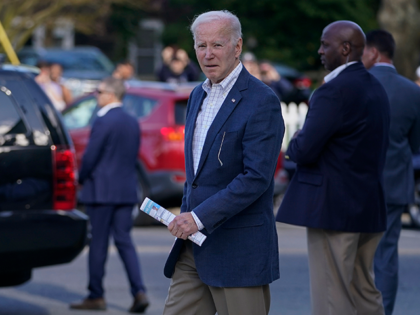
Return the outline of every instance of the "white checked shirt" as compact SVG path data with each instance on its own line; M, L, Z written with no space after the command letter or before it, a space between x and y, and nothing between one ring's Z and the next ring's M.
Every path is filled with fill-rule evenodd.
M197 117L194 133L192 147L194 170L194 174L196 173L201 156L208 130L221 107L226 97L235 83L243 67L241 62L222 82L213 85L208 78L202 85L202 87L207 94L206 98L203 101L203 103ZM193 210L191 213L199 230L203 230L204 226Z
M223 103L226 97L235 83L243 67L241 62L222 82L213 85L208 78L202 85L202 87L207 94L206 98L204 100L196 121L192 145L194 175L197 171L207 133L212 123Z

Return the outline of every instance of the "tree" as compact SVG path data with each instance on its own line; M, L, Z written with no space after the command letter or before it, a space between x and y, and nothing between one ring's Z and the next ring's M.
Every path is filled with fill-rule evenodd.
M392 34L396 43L396 50L394 58L394 63L399 73L411 79L415 79L415 72L420 60L420 21L419 0L383 0L378 14L378 18L380 26Z
M252 51L260 58L283 62L302 69L317 69L321 66L317 52L319 45L319 41L323 28L330 23L337 20L351 20L357 23L365 30L377 27L376 15L379 7L379 0L296 0L292 1L284 0L214 0L210 2L199 0L169 0L163 10L162 18L167 22L163 39L165 44L177 44L188 50L189 54L193 55L192 41L188 29L194 15L207 11L225 9L233 12L240 18L243 30L244 50Z
M77 31L87 34L91 34L101 32L106 33L105 28L106 20L110 15L114 6L124 6L135 10L148 8L157 9L156 5L160 3L159 1L147 0L103 0L99 1L83 0L1 0L0 5L0 19L15 49L19 50L25 43L32 34L35 28L44 23L47 27L51 26L57 18L70 18L73 22Z

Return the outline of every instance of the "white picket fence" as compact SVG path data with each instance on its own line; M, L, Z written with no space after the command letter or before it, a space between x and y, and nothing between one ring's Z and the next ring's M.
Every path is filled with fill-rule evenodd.
M308 108L307 104L301 103L298 105L294 103L290 103L287 105L283 102L281 103L282 113L285 125L285 134L283 140L282 147L282 151L286 150L290 140L296 131L296 130L301 129L304 123Z

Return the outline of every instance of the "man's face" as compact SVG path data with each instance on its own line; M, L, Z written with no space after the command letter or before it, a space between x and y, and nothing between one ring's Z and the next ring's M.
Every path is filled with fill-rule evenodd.
M324 31L321 38L321 44L318 53L320 56L322 64L324 64L325 69L332 71L343 64L342 45L343 44L337 37L332 34L333 32L327 27Z
M229 75L239 63L239 58L242 48L242 39L239 39L237 43L233 45L231 35L227 27L226 22L222 23L218 21L213 22L203 23L197 27L195 37L195 46L197 59L203 72L212 83L219 83Z
M113 101L113 96L115 95L111 92L107 91L105 84L101 83L100 83L97 89L96 97L97 99L98 105L99 107L103 107L109 104Z
M362 58L362 61L366 69L370 69L376 62L377 56L377 50L373 47L365 46Z

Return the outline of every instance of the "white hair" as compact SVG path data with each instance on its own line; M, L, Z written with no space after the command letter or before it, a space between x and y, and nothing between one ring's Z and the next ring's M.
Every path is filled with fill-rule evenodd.
M416 71L416 74L419 79L420 79L420 66L419 66Z
M230 26L230 31L233 44L236 44L239 39L242 38L241 24L237 16L230 12L226 10L222 10L220 11L210 11L199 15L195 17L190 29L193 35L194 43L194 47L196 47L196 30L198 26L204 23L207 23L215 21L227 21Z

